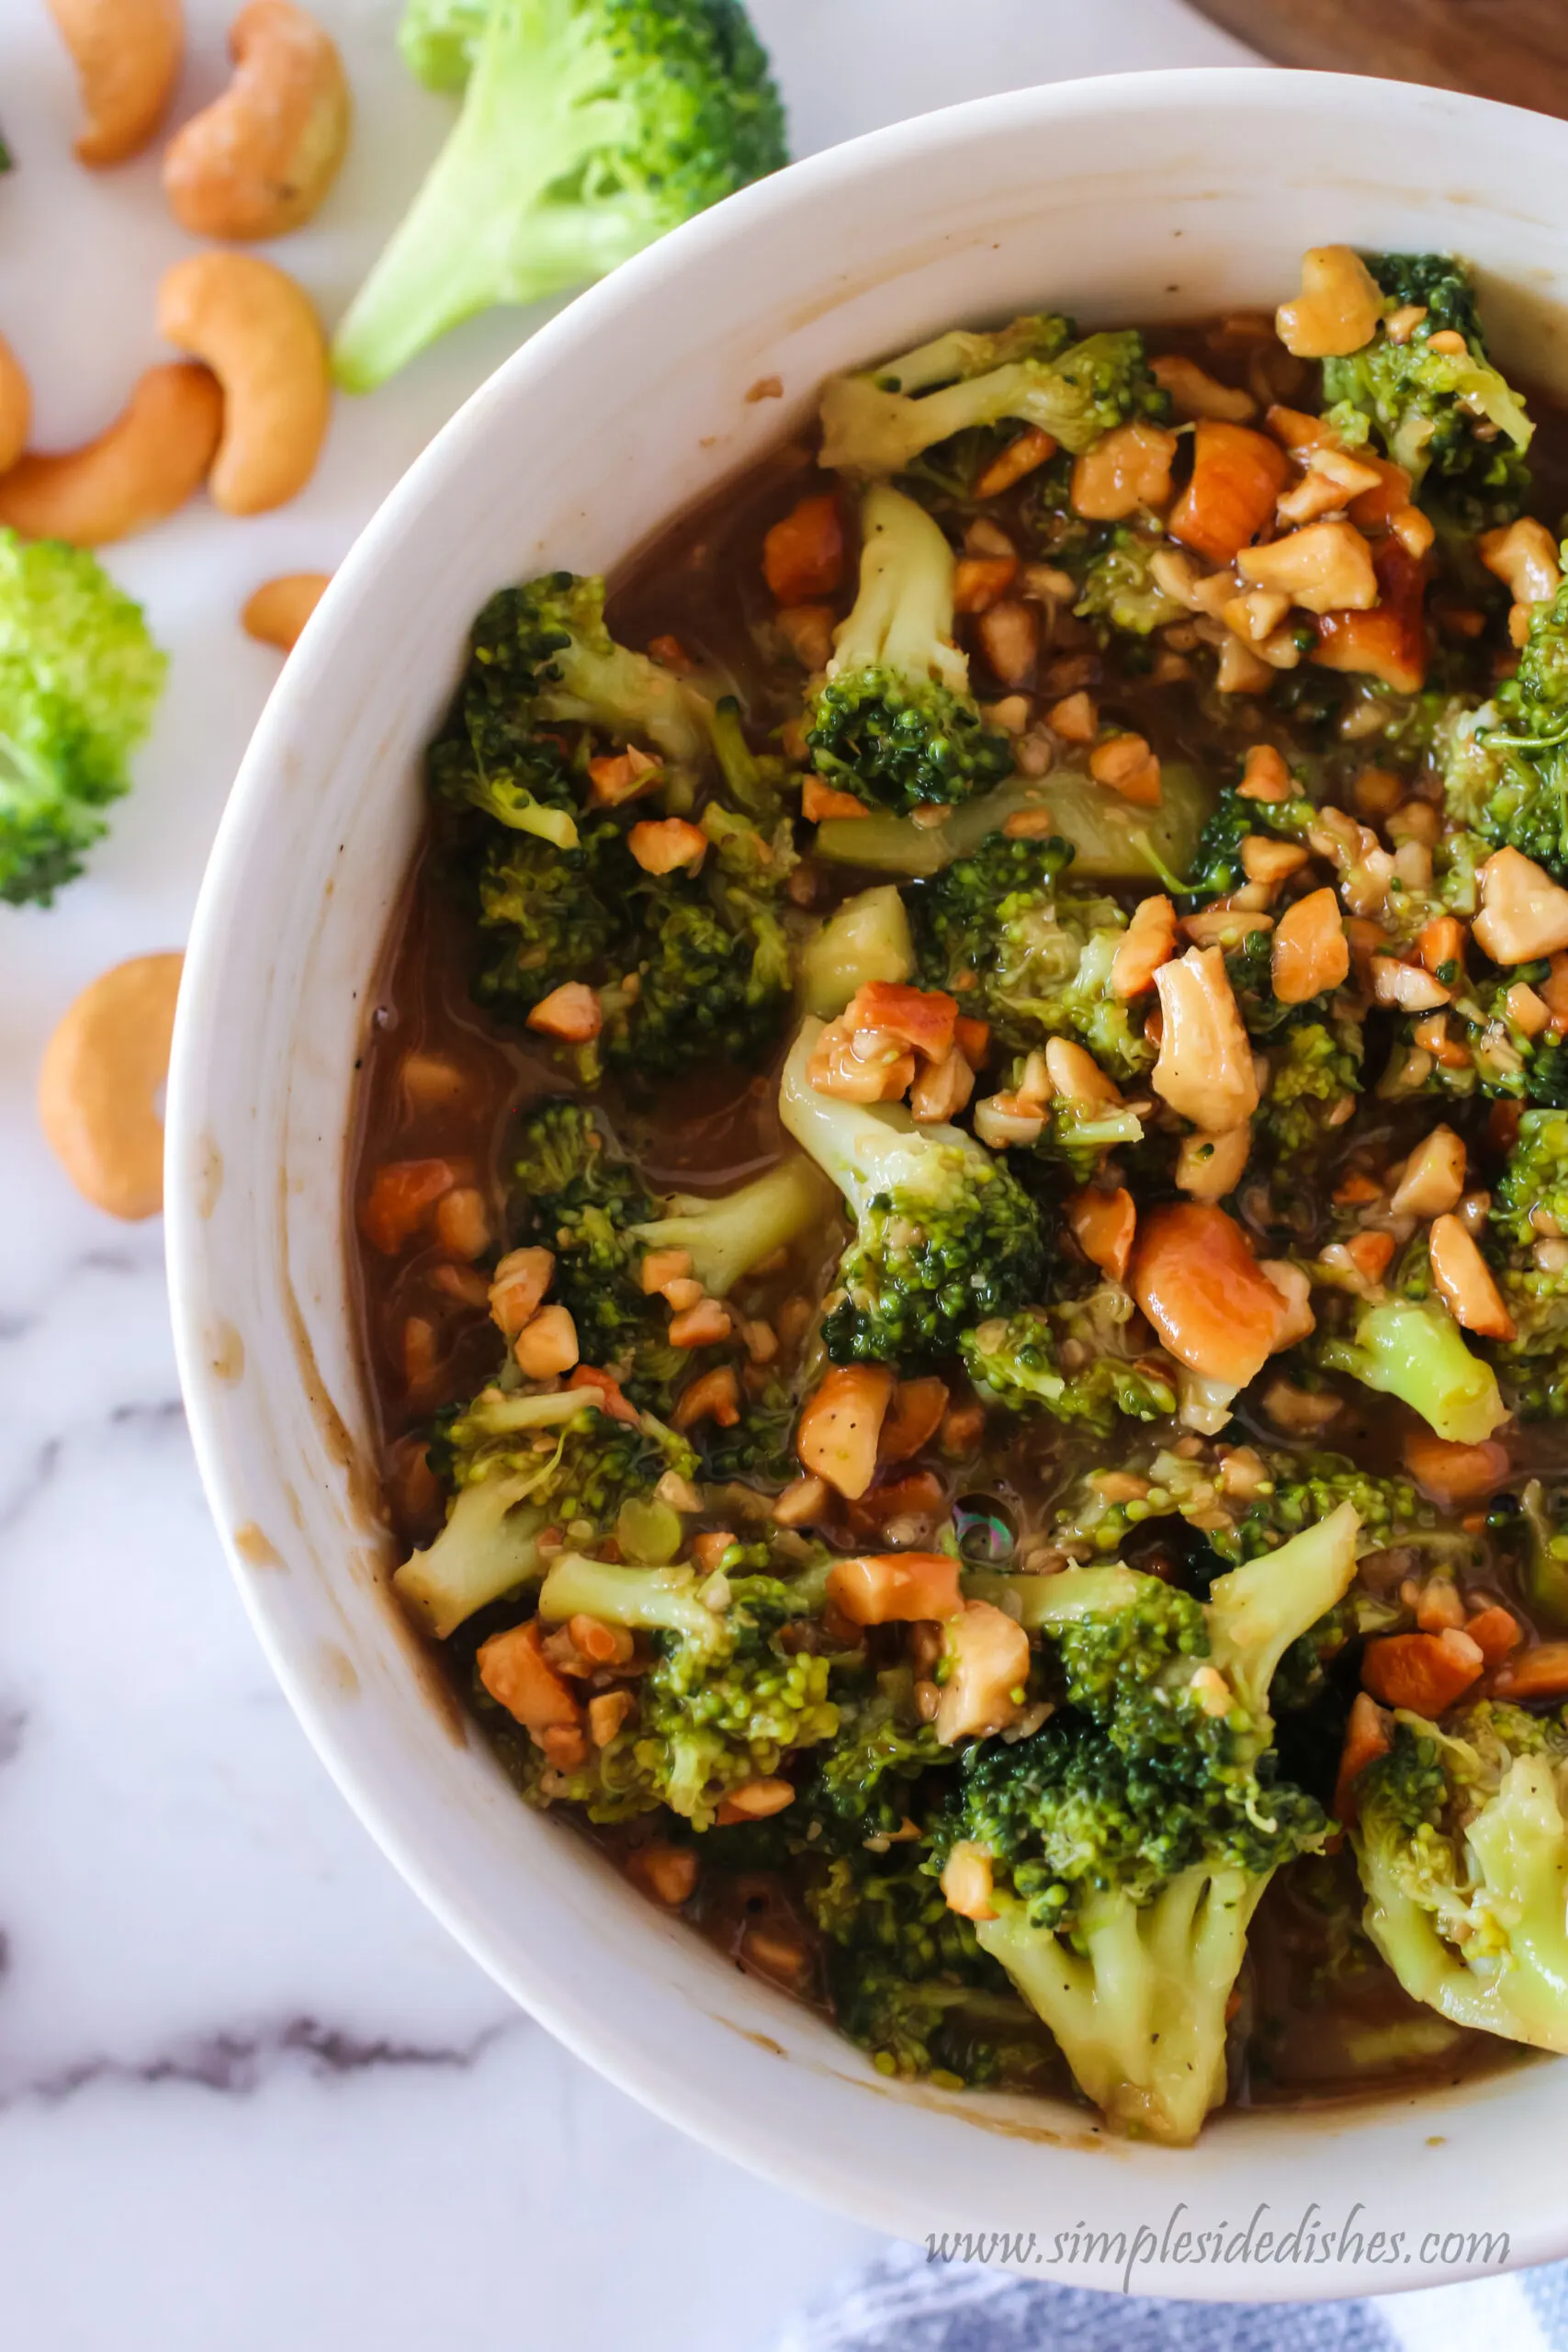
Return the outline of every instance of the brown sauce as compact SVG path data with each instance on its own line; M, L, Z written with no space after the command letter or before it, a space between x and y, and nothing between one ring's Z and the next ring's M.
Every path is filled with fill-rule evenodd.
M496 1021L471 999L472 923L445 876L445 820L430 820L386 940L355 1098L351 1192L355 1213L384 1162L436 1156L458 1162L488 1201L498 1245L503 1247L511 1141L520 1116L566 1086L558 1068L525 1030ZM1290 1865L1273 1883L1255 1923L1234 2040L1233 2098L1244 2105L1299 2106L1459 2078L1517 2062L1512 2046L1454 2028L1408 1997L1361 1936L1353 1864L1346 1853ZM732 681L755 742L798 706L800 670L759 651L772 610L759 560L764 532L810 489L825 485L806 446L791 443L672 526L613 582L607 618L615 637L639 649L665 634ZM353 1282L365 1366L394 1521L406 1544L427 1541L441 1519L439 1497L421 1469L420 1433L439 1408L469 1395L500 1367L503 1345L487 1313L483 1282L432 1239L394 1259L366 1246L354 1214ZM637 1148L653 1188L721 1191L765 1169L781 1149L773 1077L712 1069L672 1086L637 1125ZM1043 661L1089 661L1102 713L1213 775L1264 732L1290 735L1239 695L1228 714L1097 652L1084 626L1067 619ZM815 1933L787 1882L755 1872L705 1884L695 1910L699 1928L734 1962L827 2010ZM1040 1521L1068 1479L1105 1452L1039 1418L1022 1417L978 1479L942 1470L950 1502L974 1484L1002 1502L1021 1532ZM1536 399L1535 509L1554 522L1568 491L1568 421ZM1152 338L1155 349L1181 350L1232 382L1247 381L1247 351L1197 326ZM1377 1409L1331 1442L1370 1467L1390 1468L1403 1408ZM1533 1472L1568 1474L1568 1424L1545 1424L1515 1442L1517 1484ZM1043 2030L1009 2079L1061 2093L1071 2087ZM1461 1581L1523 1605L1483 1535ZM1156 1568L1175 1521L1154 1521L1125 1555ZM816 911L861 885L863 876L821 868ZM645 1828L588 1833L620 1861L637 1853ZM410 1083L423 1058L457 1074L447 1091ZM1006 525L1027 501L1028 485L986 508ZM1480 1148L1485 1105L1455 1114ZM976 667L976 689L983 702L1003 691Z

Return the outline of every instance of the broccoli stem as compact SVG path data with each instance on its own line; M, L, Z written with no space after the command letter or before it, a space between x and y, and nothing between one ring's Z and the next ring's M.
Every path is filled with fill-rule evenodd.
M1327 1370L1346 1372L1371 1389L1395 1396L1417 1411L1439 1437L1460 1443L1481 1443L1507 1416L1493 1369L1470 1352L1453 1318L1440 1303L1393 1298L1366 1307L1358 1318L1352 1340L1329 1340L1319 1350L1319 1360Z
M864 494L861 514L863 539L858 595L851 613L837 631L829 678L862 669L885 667L908 677L931 677L955 695L968 693L968 661L953 644L955 558L942 532L931 516L914 501L883 484L874 484Z
M1195 770L1180 763L1166 763L1162 772L1163 800L1159 808L1150 811L1122 801L1088 778L1066 773L1037 782L1018 775L954 811L938 827L920 828L908 818L879 812L863 819L829 819L818 828L815 854L827 861L915 879L930 877L974 852L1014 814L1048 807L1055 831L1074 843L1073 878L1146 882L1152 872L1160 880L1190 871L1213 795Z
M705 1647L722 1644L722 1620L698 1598L695 1576L690 1567L637 1568L602 1562L581 1555L566 1554L556 1558L539 1591L538 1614L547 1621L563 1622L579 1613L632 1630L664 1631L681 1634Z
M874 982L907 983L915 972L915 954L907 910L897 887L888 883L848 898L802 948L796 967L803 1010L818 1019L830 1020L841 1012L863 986Z
M714 1296L727 1296L752 1268L826 1222L833 1207L831 1190L812 1160L803 1154L794 1154L761 1177L724 1196L671 1195L666 1203L666 1214L657 1220L629 1228L646 1250L683 1249L691 1254L694 1274Z
M1269 1684L1286 1649L1340 1600L1355 1579L1360 1521L1354 1505L1348 1501L1283 1544L1218 1578L1211 1588L1206 1606L1213 1661L1258 1714L1267 1712Z
M540 1572L536 1539L547 1522L548 1512L520 1500L517 1483L503 1476L495 1476L461 1489L441 1532L428 1548L416 1552L395 1571L392 1581L400 1599L434 1639L446 1640L466 1619Z

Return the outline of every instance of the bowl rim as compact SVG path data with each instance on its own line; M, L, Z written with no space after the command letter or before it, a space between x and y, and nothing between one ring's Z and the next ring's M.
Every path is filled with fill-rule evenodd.
M219 1409L223 1386L197 1340L206 1228L194 1177L204 1124L201 1071L214 1047L202 976L220 966L245 883L246 849L319 665L314 661L350 623L355 600L413 516L488 430L491 408L591 349L626 301L703 266L810 189L841 194L926 153L964 146L993 129L1077 118L1244 107L1284 113L1314 107L1385 128L1391 109L1410 119L1472 120L1479 115L1568 140L1568 124L1462 93L1367 77L1273 70L1261 62L1092 75L980 97L886 126L805 158L687 222L578 296L523 342L458 408L381 501L332 580L310 627L306 660L286 664L252 736L220 819L191 923L168 1080L165 1143L167 1268L178 1373L202 1486L245 1611L293 1712L338 1790L411 1888L487 1973L570 2050L665 2120L773 2183L897 2237L908 2230L908 2199L850 2170L837 2149L819 2148L813 2175L735 2102L696 2090L682 2066L579 1998L547 1967L501 1943L473 1887L449 1876L434 1844L414 1830L339 1731L341 1719L292 1660L276 1625L269 1586L248 1571L232 1534L243 1514L242 1473ZM1509 2269L1568 2252L1568 2222L1554 2229L1541 2214L1520 2235ZM1292 2300L1299 2287L1251 2272L1198 2300ZM1337 2262L1313 2278L1314 2300L1375 2293L1365 2270ZM1470 2275L1434 2265L1403 2272L1400 2291ZM1393 2103L1371 2098L1345 2110L1345 2130L1379 2118Z

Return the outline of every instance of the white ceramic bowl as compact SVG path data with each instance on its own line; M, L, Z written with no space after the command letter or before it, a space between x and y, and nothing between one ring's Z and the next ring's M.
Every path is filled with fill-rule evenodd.
M967 2231L997 2259L1086 2283L1205 2298L1331 2295L1412 2286L1495 2267L1500 2233L1516 2265L1568 2252L1559 2156L1568 2073L1540 2063L1458 2090L1305 2115L1224 2115L1187 2154L1110 2141L1081 2110L889 2084L813 2016L727 1965L692 1932L649 1907L564 1828L528 1811L460 1720L392 1607L344 1271L345 1132L369 983L421 819L420 753L454 685L470 618L496 585L551 566L602 570L809 413L821 378L961 321L982 322L1049 303L1091 322L1158 320L1280 299L1309 243L1459 250L1482 266L1502 358L1568 383L1568 254L1558 229L1568 126L1449 94L1361 80L1239 70L1138 75L1022 92L896 127L802 164L683 229L576 302L513 356L425 452L358 541L285 669L230 799L193 928L169 1092L168 1256L184 1388L206 1486L253 1621L296 1711L345 1795L411 1883L482 1965L574 2050L668 2117L760 2172L905 2238ZM1224 2259L1178 2234L1225 2226ZM1258 2253L1304 2220L1325 2235ZM1231 2241L1261 2203L1250 2259ZM1073 2232L1123 2233L1088 2253ZM782 398L746 397L776 378Z

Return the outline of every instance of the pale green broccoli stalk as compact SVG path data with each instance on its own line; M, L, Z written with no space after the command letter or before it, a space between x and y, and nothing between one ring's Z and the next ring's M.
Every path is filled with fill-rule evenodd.
M810 707L807 741L819 774L867 800L902 813L925 805L952 805L1005 776L1013 765L1009 738L985 727L969 687L967 657L953 645L955 559L941 528L923 507L880 483L867 490L862 504L863 542L857 602L835 634L835 654Z
M634 1427L598 1411L592 1390L525 1396L491 1386L448 1421L433 1453L453 1490L446 1523L430 1546L417 1551L393 1574L393 1589L424 1631L444 1641L470 1615L543 1571L536 1538L552 1521L609 1530L626 1500L650 1492L667 1469L690 1477L697 1464L685 1442L648 1415Z
M902 1103L860 1105L817 1091L807 1074L823 1023L807 1021L786 1061L780 1097L781 1121L844 1195L857 1229L840 1266L837 1290L821 1326L824 1342L833 1362L878 1361L913 1368L933 1365L956 1346L961 1332L1037 1291L1044 1271L1038 1211L1002 1161L967 1134L948 1125L917 1125Z
M712 1826L728 1792L745 1782L776 1775L788 1755L834 1738L840 1713L829 1694L832 1658L816 1649L779 1637L814 1623L814 1609L788 1584L755 1569L768 1559L765 1547L735 1544L721 1556L716 1572L701 1580L689 1566L635 1568L570 1554L559 1556L539 1589L540 1620L562 1623L579 1613L654 1639L656 1661L632 1686L636 1710L590 1765L564 1775L549 1793L583 1803L592 1818L614 1818L655 1804L666 1804L702 1831Z
M891 884L870 888L845 900L798 952L797 980L804 1012L827 1021L837 1017L863 986L876 982L902 983L910 980L917 966L908 914L898 889Z
M1329 1337L1316 1344L1317 1361L1327 1370L1348 1374L1370 1388L1397 1396L1421 1415L1438 1436L1459 1443L1481 1443L1507 1416L1493 1368L1471 1353L1452 1316L1436 1300L1415 1301L1395 1297L1360 1308L1350 1339Z
M1314 1800L1276 1779L1268 1689L1283 1651L1342 1598L1355 1576L1358 1521L1346 1506L1269 1556L1216 1581L1207 1604L1122 1566L1063 1571L1059 1576L967 1578L965 1590L1018 1614L1058 1660L1063 1699L1043 1729L1014 1743L983 1743L967 1752L937 1838L939 1854L963 1844L989 1863L993 1917L976 1922L977 1939L1052 2030L1082 2088L1120 2129L1172 2144L1190 2143L1224 2091L1226 2012L1258 1901L1280 1863L1321 1848L1329 1824Z
M1110 975L1128 919L1116 900L1060 888L1059 878L1074 854L1071 843L1060 838L1011 839L998 831L944 869L913 902L921 973L927 986L959 989L965 1007L987 1018L1001 1042L1025 1051L1056 1034L1076 1038L1119 1079L1138 1075L1152 1066L1156 1052L1131 1018L1128 1003L1112 993Z
M1154 810L1138 808L1081 774L1056 769L1043 782L1018 776L961 807L940 826L927 827L881 810L861 819L829 819L817 828L814 853L826 861L913 881L939 875L957 859L971 856L1014 815L1035 815L1048 808L1055 832L1073 846L1075 881L1143 884L1179 890L1193 856L1213 794L1190 764L1171 760L1162 767L1163 804Z
M691 684L644 655L623 647L610 634L604 622L604 580L559 572L537 581L525 592L538 639L535 710L545 722L581 722L619 743L639 739L677 770L695 774L706 764L712 738L712 706Z
M1417 492L1429 475L1450 496L1459 492L1477 503L1482 519L1499 520L1516 513L1529 479L1521 462L1534 432L1520 399L1489 360L1467 278L1461 266L1437 256L1390 256L1372 264L1394 306L1425 301L1427 313L1401 342L1392 341L1382 323L1359 352L1324 361L1323 387L1328 422L1352 447L1373 428L1390 458L1408 470ZM1462 335L1465 348L1458 352L1433 348L1432 337L1440 332ZM1426 299L1444 280L1438 300Z
M1566 580L1551 598L1529 605L1528 631L1516 672L1479 710L1461 710L1441 732L1439 753L1449 815L1495 846L1512 846L1562 880L1568 879L1568 584Z
M1355 1851L1367 1899L1365 1928L1406 1991L1457 2024L1548 2050L1568 2052L1568 1733L1561 1724L1505 1704L1482 1700L1442 1724L1400 1711L1391 1749L1366 1768L1356 1782Z
M334 375L346 390L369 391L461 320L497 303L525 304L601 277L677 224L786 161L783 112L763 52L738 0L492 0L485 11L454 9L449 0L413 0L403 40L418 69L443 88L457 87L468 64L462 110L446 146L340 326L333 345Z
M1181 619L1187 609L1159 586L1151 571L1151 558L1168 543L1163 537L1121 526L1111 533L1106 545L1091 553L1083 571L1073 609L1077 617L1107 623L1111 630L1142 637Z
M84 853L107 831L100 809L129 789L128 761L148 730L165 678L166 658L151 639L141 608L116 586L90 552L51 540L25 542L9 529L0 531L0 901L50 904L55 890L82 872Z
M1148 370L1141 335L1131 330L1097 334L1062 347L1062 321L1021 321L1000 338L947 336L876 369L830 379L821 401L824 466L867 475L898 475L926 450L969 428L1012 421L1047 431L1066 451L1079 453L1113 427L1139 415L1163 414L1167 401Z
M664 1199L660 1216L627 1228L642 1252L677 1249L691 1256L693 1274L713 1296L727 1297L751 1269L812 1233L820 1231L836 1206L832 1186L812 1159L797 1152L761 1176L726 1194L710 1196L676 1194Z
M466 85L491 8L491 0L410 0L398 28L398 48L412 74L427 87L441 94L459 94Z
M1052 1306L1024 1308L1007 1317L991 1318L962 1335L961 1354L972 1379L984 1396L1014 1411L1040 1408L1064 1423L1079 1423L1101 1436L1110 1436L1119 1415L1148 1421L1173 1414L1178 1402L1178 1367L1153 1345L1135 1349L1129 1329L1137 1329L1134 1300L1116 1284L1105 1283L1083 1299Z

